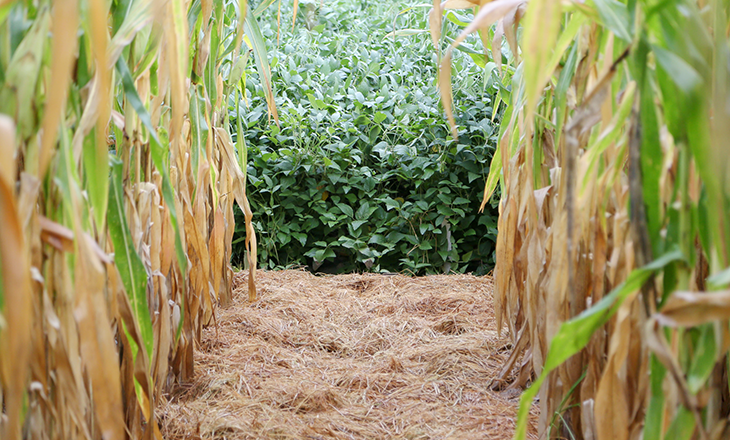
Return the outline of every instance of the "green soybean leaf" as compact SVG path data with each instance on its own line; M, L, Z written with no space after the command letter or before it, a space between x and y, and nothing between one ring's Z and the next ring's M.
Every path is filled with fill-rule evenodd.
M352 218L354 217L354 212L352 208L352 207L343 203L336 203L336 206L345 214L349 217Z

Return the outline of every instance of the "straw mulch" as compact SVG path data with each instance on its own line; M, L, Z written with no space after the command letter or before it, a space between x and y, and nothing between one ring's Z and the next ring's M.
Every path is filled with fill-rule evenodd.
M519 396L518 390L492 391L489 385L509 353L508 339L497 336L492 304L492 282L491 278L457 275L414 278L398 275L348 275L321 277L301 271L258 272L259 300L249 305L243 273L237 275L234 306L217 311L217 325L204 330L203 342L196 354L196 381L177 386L160 409L163 436L167 439L238 439L261 438L302 439L386 439L508 439L512 436ZM530 438L535 438L534 409Z

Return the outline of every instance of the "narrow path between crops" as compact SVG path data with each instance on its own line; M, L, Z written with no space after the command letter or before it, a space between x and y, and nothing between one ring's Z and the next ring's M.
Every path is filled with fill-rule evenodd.
M459 275L413 278L397 275L350 275L319 277L300 271L258 272L259 300L248 305L244 275L238 273L233 307L217 311L218 328L205 329L202 346L196 353L196 380L177 387L168 397L169 401L161 408L163 436L167 439L237 439L260 438L312 439L336 438L341 439L507 439L512 437L519 395L518 391L491 391L488 385L509 353L508 338L497 336L492 304L492 282L490 278Z

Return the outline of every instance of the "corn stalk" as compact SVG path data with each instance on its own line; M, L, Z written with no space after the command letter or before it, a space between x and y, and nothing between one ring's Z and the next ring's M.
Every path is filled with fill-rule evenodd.
M264 84L269 83L264 42L246 1L178 0L56 0L24 1L0 0L0 218L0 379L0 439L37 438L161 438L154 409L161 396L173 383L190 379L194 373L193 347L200 342L202 328L213 323L216 307L229 303L232 272L229 263L234 226L233 203L238 202L246 214L250 297L255 297L256 242L245 187L245 152L238 155L230 134L228 105L237 107L249 48L241 49L245 29ZM277 117L269 88L272 116Z
M683 0L562 2L553 0L498 0L477 5L451 0L433 7L477 7L474 20L455 42L478 30L487 45L494 34L523 32L519 47L510 41L517 63L494 164L485 189L485 203L500 182L501 194L497 255L495 304L499 328L506 323L513 341L513 351L495 385L522 387L535 380L523 395L516 438L524 438L527 412L535 397L539 397L540 414L539 431L544 438L609 439L728 438L728 368L730 285L730 143L730 82L727 2ZM450 89L449 48L445 53L440 81L444 106L450 119Z

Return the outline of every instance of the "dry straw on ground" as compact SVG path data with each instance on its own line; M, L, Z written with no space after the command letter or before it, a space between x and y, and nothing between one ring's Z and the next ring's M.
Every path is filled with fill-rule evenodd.
M163 435L169 439L224 438L229 439L264 438L316 439L321 438L409 438L511 439L519 394L517 390L491 391L490 384L509 354L508 339L497 336L492 303L492 279L458 275L415 278L369 274L316 277L304 271L260 272L260 300L248 304L244 274L236 276L234 306L217 311L217 325L206 329L196 359L195 381L176 387L160 410Z

